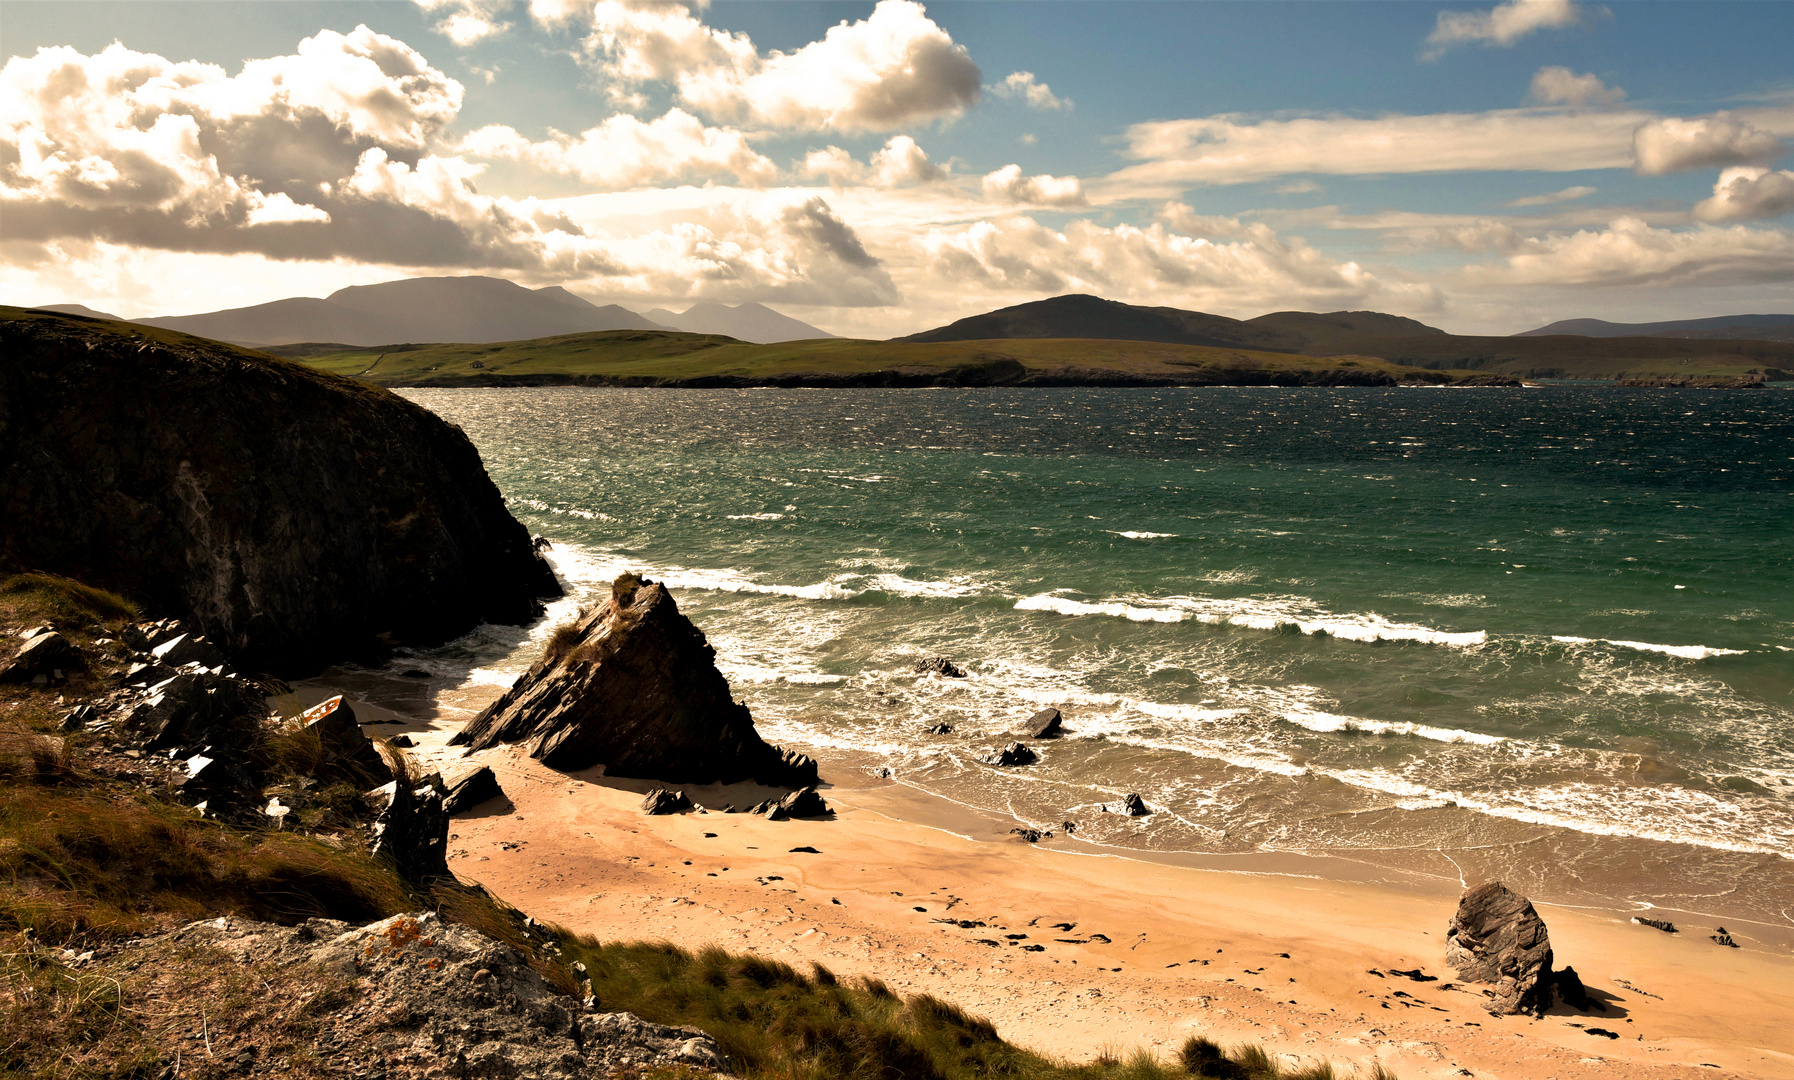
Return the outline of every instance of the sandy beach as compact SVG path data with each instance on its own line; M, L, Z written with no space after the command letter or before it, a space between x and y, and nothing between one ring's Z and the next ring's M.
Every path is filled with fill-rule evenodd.
M1713 928L1688 925L1673 935L1634 924L1617 913L1542 906L1559 967L1572 965L1608 1012L1582 1015L1560 1005L1544 1018L1488 1016L1478 987L1459 985L1443 960L1443 938L1457 889L1330 880L1299 858L1247 873L1121 858L1059 839L1036 845L1006 834L1010 821L979 815L839 759L821 759L834 820L777 822L719 811L649 818L638 807L652 782L553 772L508 747L478 756L496 771L506 795L453 822L450 868L534 916L607 940L666 940L694 950L707 944L884 980L902 993L932 993L990 1018L1010 1041L1075 1060L1145 1048L1166 1056L1193 1033L1225 1043L1253 1041L1297 1064L1328 1058L1344 1075L1375 1060L1403 1077L1794 1077L1794 959L1783 946L1740 938L1741 949L1721 948L1707 939ZM376 734L409 731L422 758L440 764L459 754L443 745L459 721L397 714L351 699ZM701 806L747 805L772 792L740 785L685 788ZM307 701L331 688L320 681L299 689Z

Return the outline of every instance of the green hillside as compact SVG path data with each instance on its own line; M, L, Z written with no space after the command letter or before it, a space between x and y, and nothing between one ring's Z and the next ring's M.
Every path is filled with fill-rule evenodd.
M760 345L712 335L622 329L494 344L397 345L321 352L315 345L276 349L314 368L392 386L464 386L577 384L634 386L859 385L1386 385L1403 382L1445 383L1461 381L1471 373L1422 369L1365 357L1326 357L1151 342L1071 339L1013 339L930 343L826 339Z

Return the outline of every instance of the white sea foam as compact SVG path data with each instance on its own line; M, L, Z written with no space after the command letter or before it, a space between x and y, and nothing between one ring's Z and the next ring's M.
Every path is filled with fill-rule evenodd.
M773 512L763 512L765 513L728 515L728 520L774 521L783 519L784 514Z
M1016 610L1044 610L1072 616L1104 615L1139 622L1174 622L1195 621L1269 631L1292 626L1309 635L1321 634L1359 642L1408 641L1458 647L1477 647L1487 642L1487 631L1449 632L1413 624L1391 622L1371 613L1342 615L1314 612L1306 603L1296 598L1219 599L1178 596L1159 598L1118 598L1093 603L1051 593L1025 597L1015 604Z
M1175 538L1180 534L1140 531L1123 531L1107 530L1113 534L1128 539L1143 540L1165 538Z
M1327 733L1341 733L1360 732L1382 735L1407 735L1441 742L1489 745L1507 742L1503 737L1458 729L1441 728L1410 722L1396 722L1333 714L1314 710L1294 709L1282 713L1284 720L1312 731Z
M1583 645L1599 643L1640 651L1660 653L1686 659L1699 660L1717 656L1744 655L1748 650L1727 649L1700 645L1678 646L1621 640L1599 639L1571 636L1554 636L1552 640L1564 644Z
M1114 601L1092 604L1050 594L1040 594L1019 600L1015 605L1016 610L1044 610L1072 616L1093 615L1106 615L1141 622L1163 622L1168 623L1185 621L1193 617L1193 613L1172 608L1141 606Z

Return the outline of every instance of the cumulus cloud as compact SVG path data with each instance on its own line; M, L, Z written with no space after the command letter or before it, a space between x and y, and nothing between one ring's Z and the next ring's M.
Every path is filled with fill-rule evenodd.
M1045 174L1024 176L1019 165L1011 164L983 176L981 186L985 198L993 201L1063 207L1088 205L1079 177L1071 176L1057 177Z
M1467 268L1460 276L1472 286L1500 285L1612 287L1719 286L1794 281L1794 233L1784 229L1704 226L1682 231L1652 227L1639 218L1617 218L1607 227L1521 240L1504 260Z
M1586 10L1571 0L1508 0L1487 11L1440 11L1434 29L1426 40L1425 59L1435 59L1453 46L1471 43L1508 47L1539 30L1576 25L1584 19Z
M864 185L887 189L913 184L934 183L948 178L948 169L932 162L925 151L909 135L892 136L883 147L872 154L868 162L863 163L841 148L833 145L808 153L796 171L806 177L825 179L835 185Z
M1146 228L1124 225L1109 228L1079 219L1056 231L1024 215L929 231L914 242L930 275L997 292L1042 293L1082 292L1210 310L1260 311L1282 307L1321 309L1382 304L1421 311L1437 305L1438 297L1428 287L1387 284L1354 262L1333 262L1297 238L1281 238L1265 224L1247 226L1241 240L1222 244L1173 232L1160 222Z
M965 50L913 0L881 0L867 19L834 25L821 39L790 53L775 51L763 56L748 36L707 27L685 4L637 0L600 0L591 7L587 55L604 75L628 84L670 82L684 103L709 116L726 121L800 130L866 132L955 117L978 100L981 75ZM541 18L567 18L560 4L542 4Z
M459 151L471 157L520 161L547 172L577 176L588 184L610 188L628 187L693 174L709 175L730 173L747 185L767 183L778 177L778 167L749 146L745 134L733 129L708 127L695 117L677 108L648 123L628 115L616 115L574 137L550 128L548 139L533 143L508 126L494 125L479 129L462 140Z
M1786 146L1773 134L1721 113L1710 116L1690 118L1660 118L1641 125L1635 133L1633 142L1637 172L1646 175L1658 175L1695 169L1741 165L1769 165L1786 152Z
M1762 219L1794 212L1794 171L1774 171L1759 167L1733 167L1723 171L1715 185L1713 196L1697 204L1694 211L1697 218L1711 222Z
M1519 198L1509 201L1505 205L1512 208L1520 208L1545 205L1581 199L1597 192L1597 187L1578 185L1565 188L1558 191Z
M1577 75L1568 68L1561 66L1547 66L1536 72L1531 82L1529 97L1531 101L1541 104L1562 104L1577 108L1592 107L1615 108L1625 99L1625 90L1608 86L1595 74Z
M508 30L510 25L501 16L513 6L513 0L412 0L423 10L441 15L434 28L461 46L466 47L486 38L496 36Z
M1000 98L1021 100L1031 108L1046 110L1061 110L1071 108L1073 102L1055 95L1046 83L1038 81L1033 73L1026 71L1015 71L1002 82L987 89Z
M1135 124L1127 131L1128 155L1142 162L1112 174L1106 181L1129 194L1155 193L1192 184L1236 184L1302 173L1349 175L1475 171L1568 171L1631 166L1634 130L1652 117L1637 111L1569 114L1561 110L1515 109L1476 113L1449 113L1366 118L1334 116L1252 121L1229 115Z

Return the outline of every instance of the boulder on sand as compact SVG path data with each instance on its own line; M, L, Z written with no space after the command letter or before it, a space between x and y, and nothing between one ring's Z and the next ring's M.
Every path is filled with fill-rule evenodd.
M648 792L641 802L642 812L651 816L675 814L689 812L695 808L689 796L682 792L663 788L657 788Z
M504 743L526 742L529 754L552 768L572 771L603 764L607 775L696 784L733 783L751 779L769 786L806 787L818 780L814 759L767 744L755 729L749 709L734 700L703 633L681 614L664 586L627 573L613 583L611 600L582 617L570 631L556 634L543 658L450 741L476 752Z
M486 801L500 797L503 792L490 766L464 764L456 768L452 768L443 775L442 781L445 792L444 805L445 812L452 815L468 810ZM405 736L397 736L392 742L398 746L398 739Z
M1552 1003L1552 955L1547 928L1527 899L1495 880L1466 891L1447 930L1445 958L1465 982L1492 985L1495 992L1485 1007L1492 1015L1541 1014Z

